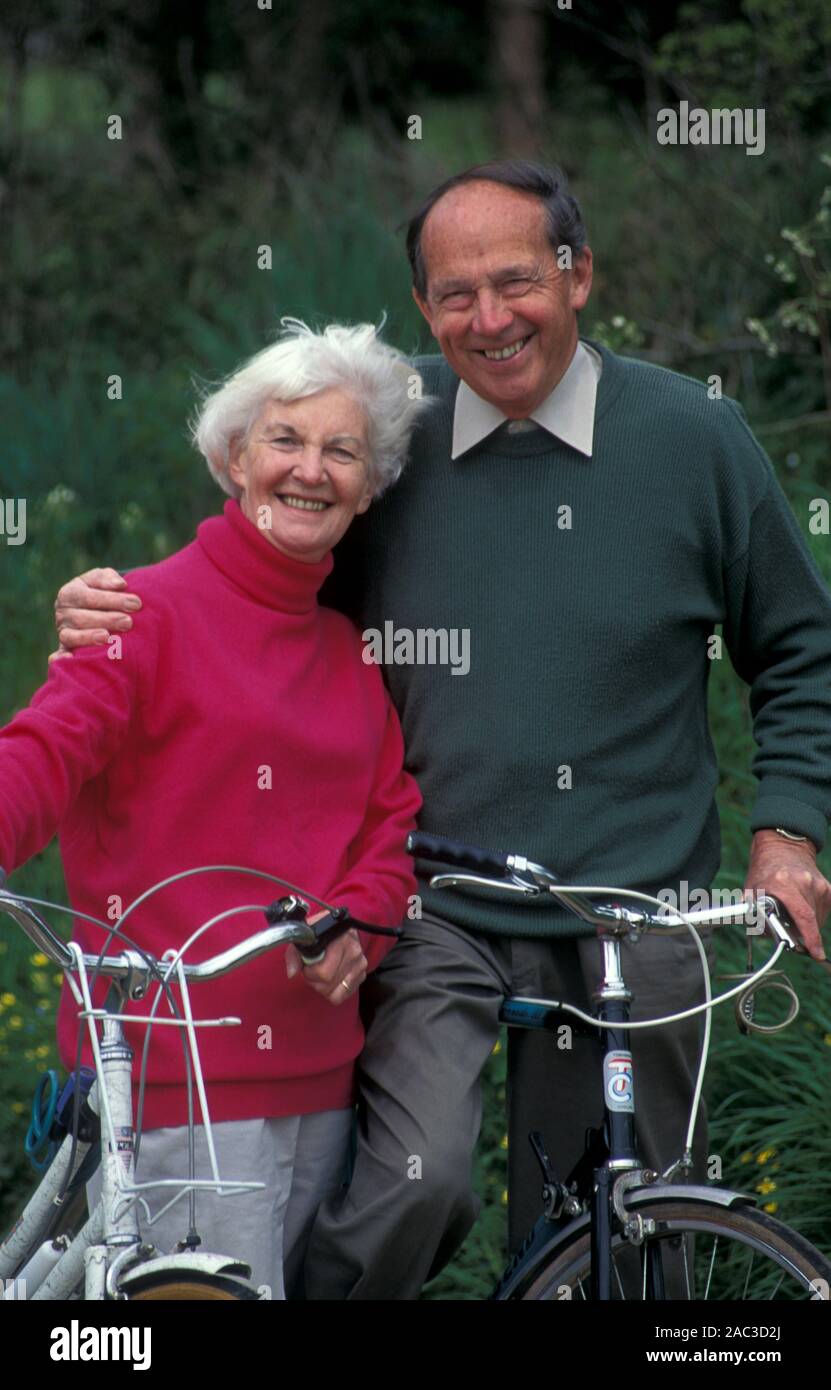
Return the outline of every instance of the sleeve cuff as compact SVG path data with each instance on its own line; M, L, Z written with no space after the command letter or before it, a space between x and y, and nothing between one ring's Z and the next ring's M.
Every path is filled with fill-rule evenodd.
M762 829L780 827L808 837L820 852L823 848L827 832L827 819L820 811L806 803L788 797L770 794L761 794L757 800L750 817L750 827L752 832Z

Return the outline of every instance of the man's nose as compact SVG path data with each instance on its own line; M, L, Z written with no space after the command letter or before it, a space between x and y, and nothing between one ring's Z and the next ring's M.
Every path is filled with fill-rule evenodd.
M513 312L496 291L489 288L482 288L477 295L476 306L471 326L474 332L486 336L496 336L510 326L513 318Z

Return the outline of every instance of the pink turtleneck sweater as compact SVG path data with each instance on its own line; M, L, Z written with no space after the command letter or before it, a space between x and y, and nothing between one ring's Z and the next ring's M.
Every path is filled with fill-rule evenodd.
M404 844L421 800L414 780L404 772L401 730L376 666L363 663L360 636L346 618L317 604L317 593L333 561L307 564L282 555L229 500L223 514L200 524L195 541L162 563L131 573L130 585L145 605L119 647L85 647L71 659L52 664L47 682L0 735L0 864L9 872L42 849L58 830L70 899L74 907L106 920L154 883L179 870L207 864L236 864L272 872L377 925L400 923L415 885ZM300 974L288 981L282 947L216 981L191 987L194 1017L241 1016L241 1027L199 1030L200 1049L213 1121L305 1113L347 1106L352 1098L353 1064L363 1042L356 995L336 1008L311 989ZM210 873L163 889L127 920L126 932L155 955L180 944L203 920L235 905L269 902L285 890L247 876ZM143 1122L147 1128L186 1123L184 1064L178 1029L154 1029ZM225 919L200 939L187 959L203 960L266 925L260 914L244 913ZM59 1046L65 1065L75 1065L76 1008L65 986L58 1015ZM79 921L74 936L88 950L100 950L103 933ZM384 938L363 938L371 969L389 947ZM127 1025L131 1043L138 1053L146 1030Z

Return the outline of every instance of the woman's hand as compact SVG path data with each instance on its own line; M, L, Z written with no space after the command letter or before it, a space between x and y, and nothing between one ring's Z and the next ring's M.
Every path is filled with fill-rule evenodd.
M368 965L356 929L351 929L326 947L324 959L315 965L304 966L300 954L292 944L287 947L286 958L287 977L291 980L301 969L307 984L334 1005L340 1005L357 990L366 978ZM308 919L311 925L326 914L321 912Z

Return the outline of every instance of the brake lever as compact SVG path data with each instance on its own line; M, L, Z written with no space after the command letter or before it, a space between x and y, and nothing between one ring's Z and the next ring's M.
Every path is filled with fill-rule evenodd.
M403 935L403 928L384 928L353 918L346 907L330 908L317 922L310 924L305 920L310 909L306 901L294 895L289 895L270 904L265 911L266 920L271 924L287 921L305 923L318 949L312 954L310 942L308 947L295 943L304 965L314 965L323 960L327 946L347 931L354 929L374 935L398 938Z

